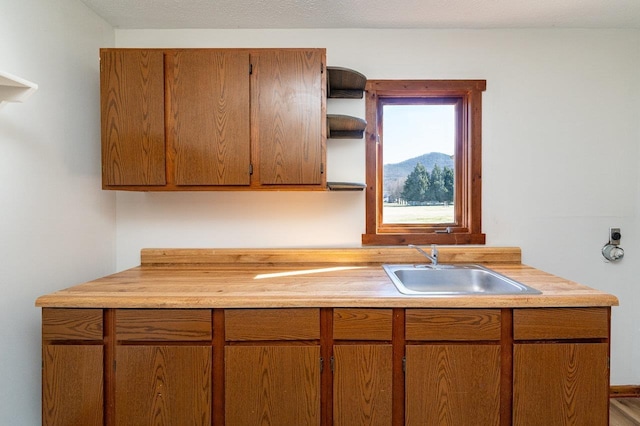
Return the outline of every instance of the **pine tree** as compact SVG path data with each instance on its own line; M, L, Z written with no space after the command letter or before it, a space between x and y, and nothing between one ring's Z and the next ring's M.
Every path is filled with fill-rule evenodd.
M428 201L442 202L446 200L447 196L447 190L445 186L444 175L442 170L437 163L435 164L431 172L430 177L430 181L429 194Z
M446 197L444 201L449 202L453 202L454 192L454 172L452 168L445 166L443 171L444 185L447 192Z
M405 182L402 192L402 198L409 202L425 202L429 186L429 176L427 170L421 163L417 163L413 171L408 176Z

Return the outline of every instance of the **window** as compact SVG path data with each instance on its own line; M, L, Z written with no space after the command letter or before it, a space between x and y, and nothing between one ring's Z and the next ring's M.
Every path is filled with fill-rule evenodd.
M366 245L433 244L485 244L485 236L481 230L481 96L486 87L486 80L368 80L366 88L366 115L367 119L366 144L366 231L361 242Z

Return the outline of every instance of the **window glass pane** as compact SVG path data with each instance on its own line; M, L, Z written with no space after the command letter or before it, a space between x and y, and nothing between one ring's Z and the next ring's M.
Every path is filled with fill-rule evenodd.
M382 222L386 224L454 224L454 180L455 174L454 157L456 134L456 117L455 106L450 104L394 104L383 104L382 125L383 197Z

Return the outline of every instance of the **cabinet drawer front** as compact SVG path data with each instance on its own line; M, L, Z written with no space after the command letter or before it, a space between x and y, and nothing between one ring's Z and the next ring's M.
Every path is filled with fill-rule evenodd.
M121 309L116 311L116 339L123 341L203 341L212 339L212 315L210 310L204 309L189 310L185 309Z
M499 340L501 336L501 313L499 309L406 309L406 323L405 336L407 340L438 341L456 341L469 340L474 341Z
M319 309L294 309L225 309L225 337L227 341L255 341L278 340L316 340L320 338Z
M554 339L609 338L609 308L603 307L601 308L537 308L515 309L513 314L514 328L514 339L519 340Z
M74 309L52 308L44 308L42 311L42 338L45 340L76 340L99 341L103 340L103 311L100 309Z
M392 336L392 323L393 313L392 309L354 309L340 308L334 309L333 322L333 335L334 339L343 340L391 340Z

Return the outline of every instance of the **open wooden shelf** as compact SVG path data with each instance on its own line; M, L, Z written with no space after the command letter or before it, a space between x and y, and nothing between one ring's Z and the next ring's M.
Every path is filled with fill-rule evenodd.
M22 102L28 98L31 94L37 90L38 86L37 84L31 82L0 70L0 104L3 102Z
M356 71L347 68L335 67L327 67L327 98L340 98L359 99L363 98L363 94L366 82L366 77L362 74Z
M364 133L367 124L365 120L357 117L343 115L327 114L327 138L338 139L338 138L347 139L360 139L364 137Z

